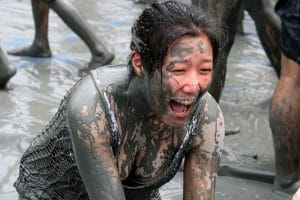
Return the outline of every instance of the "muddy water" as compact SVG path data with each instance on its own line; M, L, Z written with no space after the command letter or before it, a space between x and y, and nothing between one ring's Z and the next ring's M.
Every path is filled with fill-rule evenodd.
M49 39L53 57L45 59L7 56L12 65L18 69L18 73L11 79L6 90L0 90L0 195L1 199L16 199L15 191L12 185L16 177L20 157L27 147L30 139L43 128L54 114L60 101L65 93L79 78L76 73L78 69L84 67L90 58L90 53L83 43L62 21L55 13L51 11L49 22ZM265 169L272 171L274 159L271 137L267 117L269 102L277 80L274 72L265 56L256 35L254 24L247 15L244 23L246 35L237 37L229 59L227 80L221 101L221 105L224 112L227 126L239 126L241 131L238 135L226 136L226 144L235 151L247 154L258 154L258 160L246 163L235 158L231 161L243 165ZM71 0L79 9L97 35L116 56L113 64L125 63L129 53L130 27L135 17L140 13L144 6L140 4L134 4L132 0L111 1L107 0L91 0L79 1ZM34 32L30 0L1 0L0 9L0 44L5 51L31 44ZM164 199L180 199L182 191L182 185L180 177L162 188L162 195ZM225 194L218 193L219 197Z

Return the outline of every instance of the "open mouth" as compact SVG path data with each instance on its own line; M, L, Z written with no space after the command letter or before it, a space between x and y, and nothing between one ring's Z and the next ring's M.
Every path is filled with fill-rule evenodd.
M173 115L178 118L182 118L186 117L189 113L191 106L193 102L193 100L183 100L173 99L169 101L170 108L171 110Z

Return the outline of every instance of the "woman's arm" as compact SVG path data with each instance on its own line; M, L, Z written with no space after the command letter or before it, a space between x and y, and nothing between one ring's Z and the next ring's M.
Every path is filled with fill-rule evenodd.
M215 200L215 188L217 175L223 143L225 133L224 126L224 120L223 115L217 103L213 99L209 94L203 97L206 102L204 112L201 117L200 122L199 132L195 139L194 143L192 148L185 158L184 173L184 199L187 200Z
M111 144L111 139L105 113L98 93L91 79L87 77L79 83L75 89L69 102L67 110L68 122L71 133L71 137L78 167L81 176L87 191L90 199L104 199L109 200L111 199L116 200L125 199L123 188L119 176Z

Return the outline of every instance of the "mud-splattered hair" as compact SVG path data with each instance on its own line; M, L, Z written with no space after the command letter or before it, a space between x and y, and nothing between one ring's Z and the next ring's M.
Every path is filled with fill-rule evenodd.
M195 36L202 32L203 32L209 36L213 49L213 63L215 64L218 57L221 46L221 39L222 33L221 28L216 18L204 11L194 7L191 5L184 4L174 0L169 0L164 2L151 4L151 7L145 9L134 23L132 30L132 38L130 46L131 50L136 50L141 56L143 67L151 74L157 69L161 69L164 59L171 44L177 39L185 35L191 35ZM129 61L129 67L131 67L131 62Z

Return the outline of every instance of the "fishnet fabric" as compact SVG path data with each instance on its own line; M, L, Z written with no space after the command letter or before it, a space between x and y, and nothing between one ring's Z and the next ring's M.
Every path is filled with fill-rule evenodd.
M55 200L70 199L79 200L89 199L83 183L79 174L77 167L70 137L70 133L66 125L66 102L67 96L61 103L57 112L53 118L41 133L34 138L26 152L23 155L20 162L19 176L14 185L21 198L26 199L40 199L38 200L51 199Z

